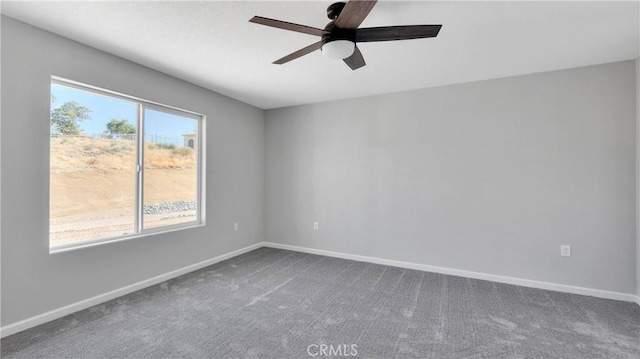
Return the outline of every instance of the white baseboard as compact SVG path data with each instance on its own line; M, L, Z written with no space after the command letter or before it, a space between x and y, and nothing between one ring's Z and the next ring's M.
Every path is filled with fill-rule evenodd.
M264 243L260 242L222 255L191 265L176 270L145 280L102 294L32 317L26 319L0 328L0 337L4 337L59 318L73 313L136 291L168 280L228 259L253 250L262 247Z
M351 254L283 244L270 242L263 242L263 246L274 248L327 256L385 265L457 276L535 288L596 297L631 302L637 302L640 306L640 297L630 294L568 285L549 282L545 282L506 276L449 268L394 260Z

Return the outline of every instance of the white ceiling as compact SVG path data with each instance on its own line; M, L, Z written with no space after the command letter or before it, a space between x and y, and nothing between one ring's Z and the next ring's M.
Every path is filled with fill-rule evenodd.
M352 72L342 61L325 59L319 51L283 65L271 65L272 61L318 40L313 36L267 27L247 22L252 16L257 15L323 28L327 24L326 8L333 0L322 1L238 1L232 2L210 1L193 2L175 1L147 2L120 1L116 2L2 2L0 10L3 14L182 79L264 109L422 88L582 66L637 58L639 54L639 5L638 1L610 2L529 2L379 1L361 27L420 24L443 24L438 38L359 44L368 66Z

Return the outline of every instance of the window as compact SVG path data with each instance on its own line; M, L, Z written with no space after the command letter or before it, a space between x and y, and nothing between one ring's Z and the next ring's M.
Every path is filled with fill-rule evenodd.
M51 251L200 225L204 223L202 191L203 175L202 160L204 119L202 115L54 77L51 83L50 187L50 247Z

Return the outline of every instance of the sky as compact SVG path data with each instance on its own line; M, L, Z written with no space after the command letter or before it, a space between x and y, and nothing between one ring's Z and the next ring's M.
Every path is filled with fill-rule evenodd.
M135 126L137 119L137 104L130 102L72 88L57 84L52 84L51 91L55 99L52 105L52 109L62 106L66 102L74 101L90 109L90 119L77 122L82 132L88 134L102 134L106 129L106 124L113 119L126 120ZM181 135L195 133L197 128L197 121L193 119L153 110L145 109L144 129L146 142L157 137L164 143L171 143L181 147L184 141Z

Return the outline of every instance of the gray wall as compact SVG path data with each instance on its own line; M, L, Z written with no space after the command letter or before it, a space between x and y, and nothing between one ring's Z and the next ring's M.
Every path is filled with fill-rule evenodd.
M635 176L635 142L636 124L634 60L590 67L442 87L372 97L270 110L266 112L266 199L265 226L267 241L314 248L627 293L636 293ZM573 256L567 259L559 255L560 244L572 244ZM312 221L319 221L320 230L312 230Z
M2 16L1 40L2 66L1 198L2 228L1 278L2 282L1 306L3 327L11 323L235 250L262 241L263 228L264 170L264 111L124 60ZM206 184L207 222L206 227L153 236L50 255L48 248L48 195L50 78L52 74L155 101L207 114L207 173ZM240 221L240 232L233 232L233 224Z
M640 57L636 61L636 233L637 241L636 245L637 255L636 266L637 272L636 276L637 282L637 287L638 304L640 304Z

